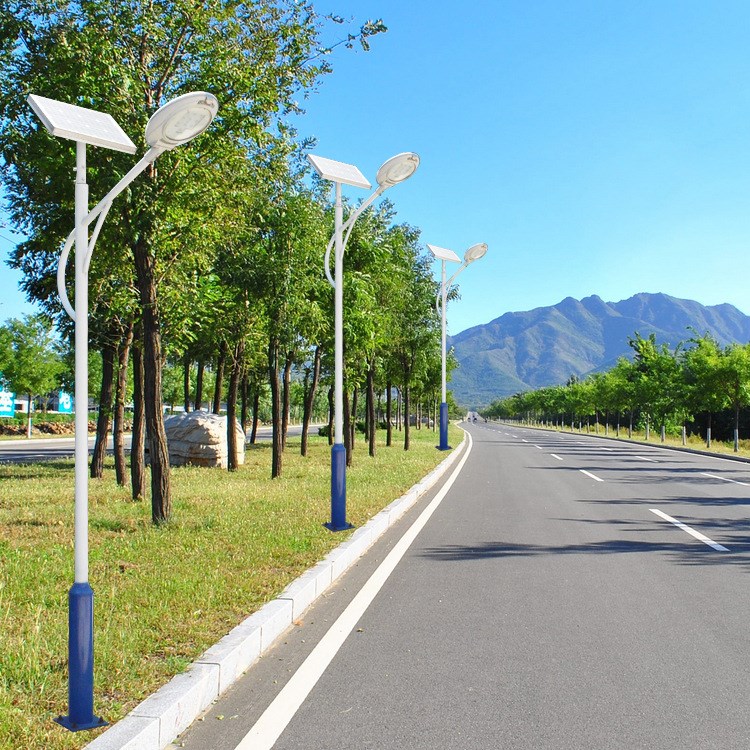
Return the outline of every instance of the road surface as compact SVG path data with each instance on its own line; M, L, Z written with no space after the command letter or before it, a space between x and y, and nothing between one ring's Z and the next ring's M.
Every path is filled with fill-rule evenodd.
M68 437L21 439L0 441L0 463L33 463L38 461L71 458L74 454L74 437ZM259 427L257 435L257 440L267 440L271 438L271 427ZM301 435L301 425L289 425L288 436L295 437ZM130 449L130 435L126 435L125 440L126 450ZM89 451L93 451L94 437L89 437ZM110 436L108 443L108 450L111 451L114 447ZM311 429L317 429L317 425Z
M536 750L672 750L750 747L750 607L748 593L750 581L750 465L592 437L478 423L466 425L474 443L467 461L438 506L432 492L394 528L200 720L179 738L177 746L191 750L336 749L361 750L532 748ZM390 574L381 567L399 551L399 539L420 520L424 524Z

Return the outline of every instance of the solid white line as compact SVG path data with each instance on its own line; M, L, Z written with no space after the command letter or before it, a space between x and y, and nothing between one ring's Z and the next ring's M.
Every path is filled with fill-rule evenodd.
M556 459L562 461L564 460L558 455L553 453L549 454Z
M700 473L704 476L711 478L733 483L744 486L750 486L748 483L742 482L725 477L704 472Z
M412 543L446 495L466 462L471 451L473 442L471 436L467 431L468 446L465 454L443 487L406 532L361 589L280 692L234 750L270 750L318 681L336 654Z
M715 542L701 533L684 524L659 510L651 508L650 511L673 524L687 533L716 550L726 552L730 551L729 549Z
M605 481L601 478L597 476L592 473L582 469L579 470L579 471L593 479L599 482Z
M654 459L649 458L638 455L635 455L634 457L644 461L658 463L656 462L659 462Z

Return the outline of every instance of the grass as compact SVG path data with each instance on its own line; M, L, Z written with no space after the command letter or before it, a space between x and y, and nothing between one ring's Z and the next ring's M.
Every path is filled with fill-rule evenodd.
M150 523L150 503L131 502L127 489L116 487L113 465L107 465L104 479L90 482L90 581L95 594L95 712L113 723L153 691L181 671L215 641L345 539L348 532L332 534L321 525L330 515L330 451L326 439L312 438L308 458L299 457L299 441L291 440L284 455L283 478L270 481L270 446L258 445L247 452L245 465L237 472L189 467L173 470L173 521L157 529ZM94 732L68 733L51 720L67 711L67 593L73 581L73 461L55 461L25 466L0 465L0 750L80 748L92 739ZM435 449L436 433L413 429L411 451L380 445L373 460L360 440L355 450L353 467L347 472L348 520L358 527L429 472L446 456ZM462 435L452 425L451 444L459 444Z

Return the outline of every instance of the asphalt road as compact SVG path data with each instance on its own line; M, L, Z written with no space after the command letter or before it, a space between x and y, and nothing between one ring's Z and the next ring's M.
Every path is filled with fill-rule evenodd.
M0 463L33 463L39 461L71 458L74 454L74 437L38 438L0 441ZM259 427L257 436L257 440L267 440L271 438L271 427ZM289 425L288 436L294 437L301 435L301 425ZM130 436L126 434L125 441L126 450L130 449ZM89 437L89 452L93 451L94 437ZM108 443L108 450L111 451L114 447L110 436Z
M527 748L557 750L750 748L750 609L747 592L750 573L750 465L589 437L476 423L468 426L474 445L462 472L333 656L296 711L277 712L275 744L253 736L272 699L284 688L279 704L321 648L333 624L432 498L427 497L382 539L217 705L178 740L187 750L334 749Z

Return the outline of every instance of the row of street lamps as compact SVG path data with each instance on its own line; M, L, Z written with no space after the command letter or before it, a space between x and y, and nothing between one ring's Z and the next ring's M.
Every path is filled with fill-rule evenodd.
M75 324L75 404L88 404L88 273L91 258L99 232L113 201L128 185L163 153L187 143L209 127L218 110L218 99L208 92L193 92L174 99L158 110L148 122L144 136L150 148L142 158L90 212L86 176L86 144L134 154L136 147L110 115L35 95L27 97L31 107L52 135L76 141L75 226L65 242L58 265L57 283L62 305ZM354 223L367 207L387 189L411 177L419 166L419 155L407 151L388 159L376 173L377 189L343 221L342 184L369 190L372 186L356 166L313 155L307 157L320 178L335 183L335 229L325 253L325 273L334 290L335 312L334 439L331 456L331 521L325 524L332 532L352 528L346 519L346 453L343 436L343 255ZM69 592L69 712L55 720L67 729L77 731L103 726L107 723L93 713L93 592L88 580L88 416L86 408L75 409L75 465L74 582ZM446 282L446 262L462 262L453 251L428 244L433 256L442 261L442 282L435 304L442 317L442 400L440 408L440 450L448 450L448 411L446 391L446 306L448 289L459 273L487 252L486 243L470 247L459 270ZM71 305L66 291L65 273L69 252L75 246L75 306ZM330 252L334 249L334 275L330 271ZM96 220L91 238L88 227Z

